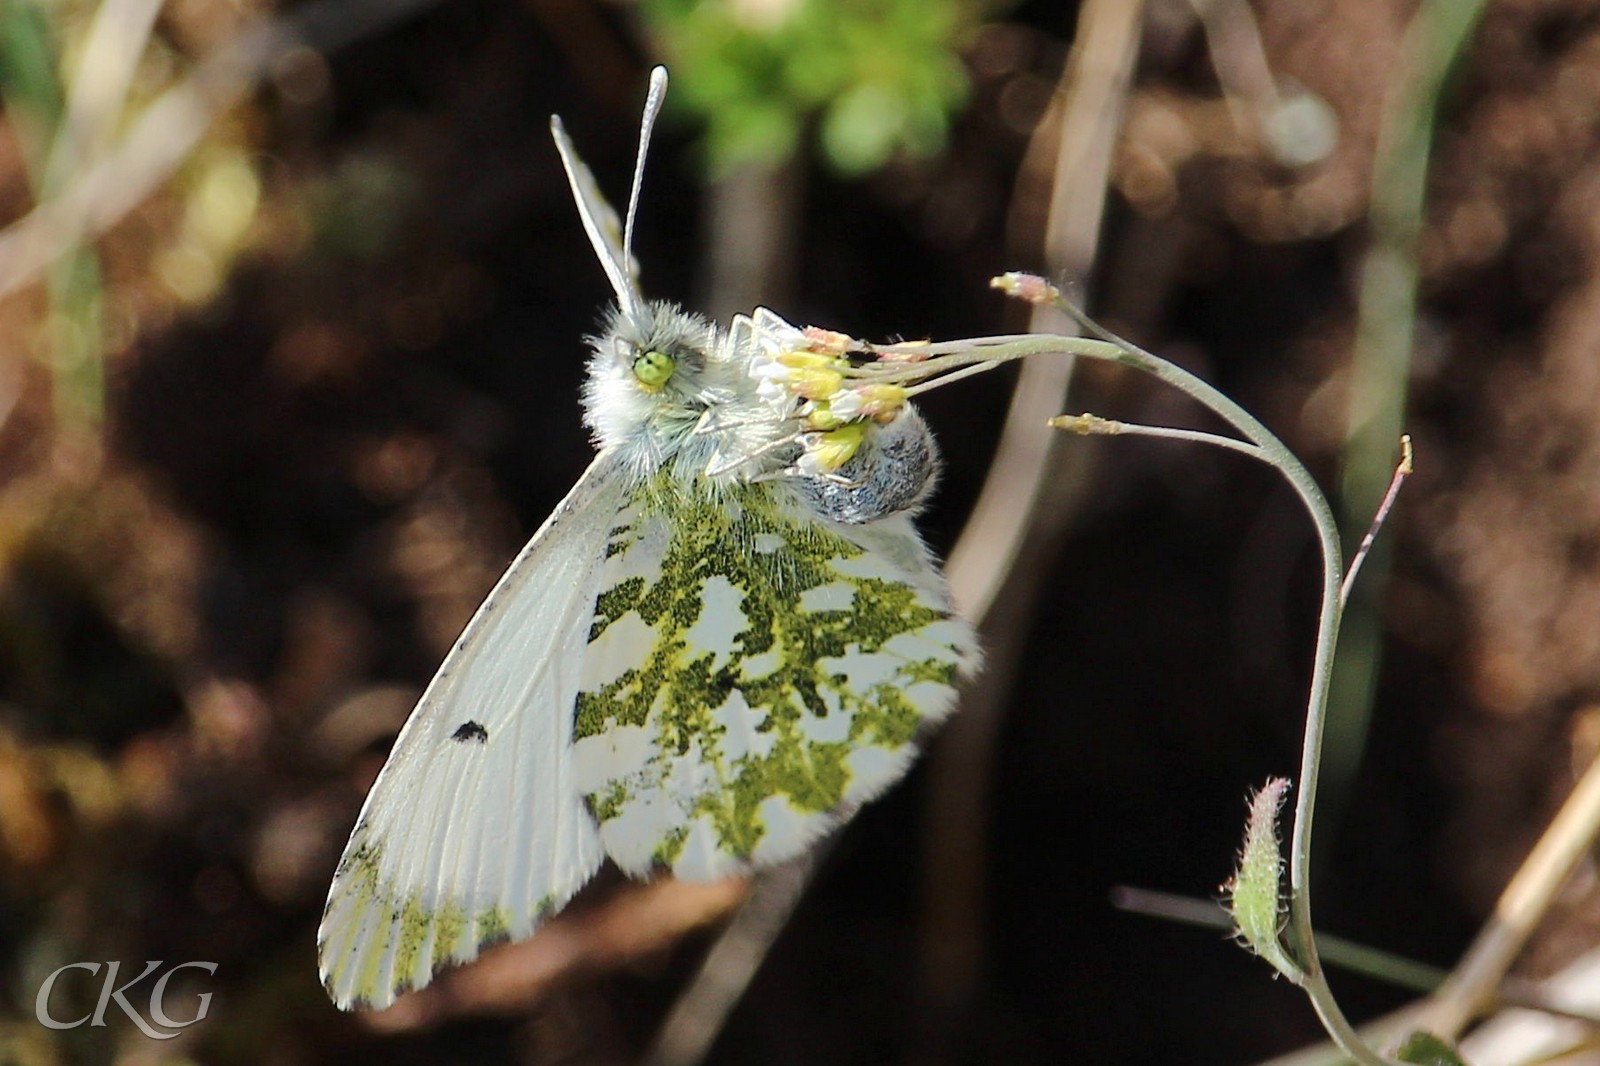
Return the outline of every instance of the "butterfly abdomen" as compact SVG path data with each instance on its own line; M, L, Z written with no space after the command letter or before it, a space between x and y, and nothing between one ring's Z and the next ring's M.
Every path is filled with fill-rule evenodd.
M859 451L834 474L826 477L796 477L795 487L823 517L850 524L861 524L902 512L915 513L936 487L940 464L936 444L925 423L913 408L906 406L888 426L872 426Z

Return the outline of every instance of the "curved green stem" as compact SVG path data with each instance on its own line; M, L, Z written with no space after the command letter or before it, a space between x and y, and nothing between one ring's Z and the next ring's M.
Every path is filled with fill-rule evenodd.
M1326 707L1341 615L1342 555L1337 525L1331 508L1311 474L1291 451L1246 410L1210 384L1171 363L1119 338L1095 339L1047 335L978 339L962 342L963 355L936 353L923 363L896 366L896 378L931 377L981 362L996 363L1046 354L1068 354L1118 363L1145 372L1193 397L1232 426L1260 451L1256 457L1276 468L1290 484L1314 522L1323 560L1322 596L1308 700L1299 782L1290 841L1290 935L1301 972L1296 976L1327 1031L1347 1054L1365 1066L1390 1066L1387 1060L1367 1046L1341 1011L1327 983L1312 930L1310 892L1311 838L1326 720ZM880 352L917 354L914 346L885 346ZM1072 314L1057 293L1053 301Z

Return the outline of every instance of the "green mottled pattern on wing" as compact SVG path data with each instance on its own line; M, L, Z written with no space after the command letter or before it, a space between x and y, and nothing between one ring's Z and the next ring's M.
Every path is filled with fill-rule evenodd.
M621 867L637 875L664 864L680 877L707 878L787 858L903 774L922 726L949 713L955 674L971 650L970 632L954 618L938 574L904 514L858 527L816 519L778 483L741 484L714 494L662 475L638 491L611 530L576 700L574 776L599 821L605 849Z

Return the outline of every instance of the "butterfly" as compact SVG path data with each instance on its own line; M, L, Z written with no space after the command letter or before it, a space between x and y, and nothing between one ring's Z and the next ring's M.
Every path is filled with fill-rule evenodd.
M795 327L764 308L721 327L671 304L642 298L631 248L647 147L668 82L663 68L653 71L624 225L554 116L551 127L583 224L617 299L591 346L582 406L598 455L498 581L423 692L370 791L337 868L318 935L321 978L336 1006L380 1008L497 941L525 938L570 900L608 858L634 878L664 872L698 882L746 872L791 859L904 774L922 734L952 710L958 674L975 666L974 635L953 609L941 575L910 520L936 480L938 451L902 387L873 378L849 337Z

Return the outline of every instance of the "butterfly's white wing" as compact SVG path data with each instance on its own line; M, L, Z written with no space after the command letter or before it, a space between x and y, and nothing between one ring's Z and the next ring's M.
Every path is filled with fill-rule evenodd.
M708 879L791 857L906 772L920 731L952 710L956 672L974 658L971 630L953 614L941 579L906 514L856 526L821 520L780 480L690 492L666 474L636 490L611 530L579 685L573 758L576 781L597 817L606 851L626 872L639 876L662 864L686 879Z
M572 712L607 539L627 490L619 462L603 451L510 567L468 624L409 718L368 797L338 868L318 936L322 978L337 1006L386 1006L403 989L425 985L440 966L473 958L488 942L528 936L543 917L560 907L590 878L603 858L601 843L571 774Z

